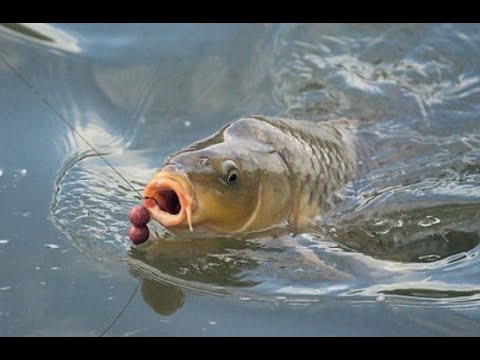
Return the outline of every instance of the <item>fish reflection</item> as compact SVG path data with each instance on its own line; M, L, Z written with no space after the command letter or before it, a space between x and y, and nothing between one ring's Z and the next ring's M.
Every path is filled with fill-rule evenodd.
M185 299L185 294L181 289L173 285L166 284L145 278L141 278L141 293L144 300L155 312L161 315L166 316L170 315L174 313L183 306Z
M219 286L247 287L255 285L257 282L242 279L242 274L245 270L255 268L258 264L254 258L249 259L240 255L241 251L253 250L257 245L237 240L215 238L192 241L159 239L144 246L132 248L130 254L129 268L132 275L140 279L141 283L141 293L146 303L157 313L165 316L170 315L183 306L186 296L184 290L172 282L185 284L187 289L195 290L192 282L210 285L212 289Z

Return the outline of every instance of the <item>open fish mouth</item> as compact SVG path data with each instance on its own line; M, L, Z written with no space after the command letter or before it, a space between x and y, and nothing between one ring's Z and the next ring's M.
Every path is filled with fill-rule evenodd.
M190 231L193 231L192 219L193 201L191 186L186 177L179 173L167 171L161 171L148 183L143 193L144 197L142 204L149 211L151 218L155 220L163 226L168 228L188 223Z

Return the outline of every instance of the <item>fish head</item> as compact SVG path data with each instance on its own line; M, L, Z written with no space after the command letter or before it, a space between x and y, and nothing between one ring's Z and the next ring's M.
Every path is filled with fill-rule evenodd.
M179 153L168 161L146 186L144 193L144 205L149 211L152 218L173 233L185 235L196 233L220 234L218 235L245 233L267 229L283 221L288 210L290 193L291 189L286 166L278 154L271 147L252 141L239 141L217 143L198 150Z

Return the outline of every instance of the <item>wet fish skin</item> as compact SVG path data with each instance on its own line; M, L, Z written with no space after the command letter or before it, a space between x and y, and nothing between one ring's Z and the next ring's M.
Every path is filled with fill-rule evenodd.
M299 227L309 226L315 218L325 210L325 206L331 195L339 189L354 177L356 160L355 151L355 122L348 119L337 119L328 121L316 122L259 116L234 121L227 130L235 136L249 138L253 137L260 142L272 145L275 150L286 164L292 192L291 197L291 209L288 222Z
M160 169L159 176L181 173L183 178L187 178L193 191L194 204L192 216L193 229L204 228L214 233L235 234L261 231L281 225L292 225L297 228L304 228L313 224L324 209L329 197L354 177L355 167L354 122L344 119L326 121L318 123L255 115L241 118L233 121L208 138L197 142L168 157ZM231 184L226 180L225 166L231 163L235 164L238 180ZM171 230L186 229L184 224Z

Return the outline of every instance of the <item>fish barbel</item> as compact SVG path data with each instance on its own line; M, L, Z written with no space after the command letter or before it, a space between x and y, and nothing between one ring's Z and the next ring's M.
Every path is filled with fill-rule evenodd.
M169 156L144 189L143 205L147 208L152 218L173 233L189 233L242 234L267 230L278 226L289 225L302 229L313 225L325 209L325 204L331 196L353 178L355 170L355 128L353 120L343 119L315 122L260 116L247 116L233 121L208 138L197 142Z

